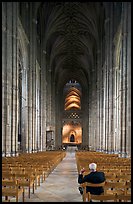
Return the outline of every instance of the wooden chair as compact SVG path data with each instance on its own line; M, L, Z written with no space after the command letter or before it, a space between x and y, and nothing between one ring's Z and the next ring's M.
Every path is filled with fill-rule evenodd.
M105 194L97 195L93 195L89 193L91 192L88 192L88 200L86 201L90 202L90 200L98 201L102 202L107 201L105 202L109 201L112 202L116 202L117 200L117 199L116 195L103 195Z
M36 169L37 168L35 168L31 165L26 164L28 163L23 163L22 162L21 167L25 169L24 172L26 174L32 175L32 178L34 178L35 188L36 190L37 188L37 184L40 180L40 175L37 174Z
M15 173L14 175L11 171L7 172L9 171L2 171L2 179L4 179L9 180L14 178L15 177Z
M8 200L8 197L16 197L16 202L18 202L18 199L21 194L22 196L22 200L24 203L24 188L20 188L18 182L18 180L2 180L2 196L5 196L5 200Z
M129 195L130 194L126 195L116 195L116 202L131 202L131 194Z
M27 167L25 169L25 173L28 174L32 174L32 178L34 178L34 181L35 189L37 189L37 185L39 184L40 184L40 174L38 174L38 172L36 168L32 167L31 168ZM39 185L39 186L40 186L41 185Z
M125 193L123 194L127 195L130 195L131 193L131 181L126 181L125 188Z
M107 181L115 181L119 180L116 176L116 174L114 173L109 173L111 172L105 174L106 180Z
M117 194L126 194L126 188L129 188L126 186L126 182L110 182L106 181L104 187L104 193L105 195L108 194L106 195L110 194L114 195Z
M86 194L86 189L87 185L89 187L104 187L105 183L106 182L104 182L97 184L92 183L88 182L86 182L79 185L83 188L83 202L86 202L87 197L89 201L90 200L89 195L91 194L87 193Z
M26 173L20 174L22 173L18 174L20 173L15 173L15 176L18 181L18 185L21 187L25 188L28 187L28 196L30 199L30 190L32 186L33 192L34 195L34 177L31 175Z
M116 177L121 181L131 181L131 175L117 175Z

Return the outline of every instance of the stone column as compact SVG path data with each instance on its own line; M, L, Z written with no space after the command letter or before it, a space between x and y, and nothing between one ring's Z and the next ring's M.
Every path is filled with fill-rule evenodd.
M127 105L126 109L127 113L127 122L126 127L127 125L126 140L127 140L126 145L126 151L127 155L131 157L131 4L129 1L127 4L127 32L126 31L127 37Z
M104 67L103 63L104 57L104 42L105 40L103 34L102 36L103 30L103 26L101 29L101 35L99 49L99 66L100 70L99 75L99 88L100 86L99 95L99 136L100 142L99 147L102 152L103 148L104 150L103 145L105 141L104 142L103 126L103 120L104 112L103 108L104 102Z
M36 60L36 130L35 134L36 140L36 146L37 152L40 148L40 85L41 81L39 80L41 80L40 75L40 66L38 62Z
M12 28L13 26L12 35L13 33L12 46L13 51L12 60L13 61L12 68L13 66L12 71L12 125L11 129L12 137L12 155L16 155L16 154L18 150L18 113L17 115L18 111L18 53L17 55L18 51L18 4L14 2L13 5L13 15Z
M18 117L17 113L18 109L18 67L17 48L17 39L18 41L17 30L18 8L18 4L15 2L3 2L2 5L2 18L3 16L2 23L2 60L3 58L2 65L2 84L3 88L2 113L2 119L3 125L2 130L3 128L2 135L3 144L2 146L3 150L2 150L5 156L14 155L16 154L18 147Z
M89 142L89 132L88 132L89 130L88 125L89 121L87 112L89 108L88 101L89 100L88 93L89 95L88 89L85 84L84 87L82 84L82 105L81 103L82 109L82 146L86 148L88 148Z
M22 136L21 140L22 152L26 152L27 149L28 151L28 112L27 105L28 101L27 94L28 96L27 89L27 77L28 79L27 74L27 67L24 66L22 72L22 131L21 129L22 133L21 131ZM24 64L26 65L26 58Z
M101 60L101 64L100 68L101 66L100 83L101 81L100 85L101 89L100 90L100 128L101 126L100 131L100 148L102 152L105 148L104 147L105 142L104 133L104 63L103 65L104 59L104 46L105 38L102 34L101 36L101 48L100 46L101 54L100 56ZM104 32L103 27L102 25L101 31L102 33Z
M127 132L127 72L128 68L127 65L127 44L128 26L127 28L128 22L128 8L127 10L128 3L124 2L122 4L122 52L121 59L122 63L121 70L121 78L122 76L121 83L121 152L122 156L125 156L127 149L126 150L127 146L128 137Z
M119 114L120 110L120 101L119 103L120 97L119 89L120 85L120 66L119 62L120 56L121 37L121 27L118 27L118 29L115 35L114 40L115 49L114 54L114 80L115 78L114 87L114 104L113 102L114 108L114 114L113 112L114 118L114 151L117 152L120 150L120 136L119 131L120 133L119 129L120 130L119 124L120 116Z
M6 131L8 124L8 120L7 116L9 113L9 109L7 99L7 67L7 35L7 3L4 3L3 1L2 6L2 155L5 156L6 154L6 143L7 145L6 138Z
M46 150L46 121L47 117L46 114L47 110L46 106L47 96L46 87L47 89L46 74L46 56L44 52L43 51L44 48L42 48L42 52L40 53L41 55L41 74L40 72L41 76L41 102L40 106L41 110L41 116L40 120L41 118L40 124L41 122L41 127L40 142L40 149L41 151Z
M90 84L91 82L89 89L90 93L89 91L89 97L91 100L89 104L89 119L90 123L89 121L90 126L89 141L89 147L90 145L92 150L96 150L97 146L97 139L96 130L97 126L96 128L97 117L96 119L97 113L96 97L96 73L95 68L94 68L91 73L91 80Z
M108 51L109 49L108 56L108 77L109 81L108 92L108 98L109 96L108 102L108 106L109 110L108 115L108 122L109 126L108 131L108 151L111 152L114 150L114 143L113 145L114 137L114 131L113 122L114 118L113 111L113 106L114 86L114 77L113 60L113 28L114 24L113 11L113 4L110 4L110 8L109 12L110 12L109 16L110 16L109 26L109 30L108 47L109 45Z
M100 60L99 69L100 67L99 74L99 149L102 150L103 148L103 142L104 144L103 135L103 100L104 102L103 93L103 73L102 60L102 56L100 56L101 59ZM101 51L102 53L102 49L101 47Z
M28 128L28 152L32 152L33 142L33 134L32 130L33 118L33 110L32 112L33 106L33 102L32 104L33 98L33 79L32 70L33 72L32 61L33 60L32 53L33 55L32 48L33 48L32 45L32 20L30 23L29 29L30 33L29 42L30 40L29 57L29 62L28 77L28 125L29 123ZM32 14L32 13L30 10L30 18ZM31 8L30 9L31 11Z
M7 107L4 108L7 108L7 119L6 136L6 155L11 154L12 149L11 148L11 140L12 142L11 133L11 129L12 121L11 123L12 109L12 42L11 44L12 40L12 3L7 3L7 8L6 12L7 18L6 22L7 28L7 41L6 54L7 60L6 64L7 70L7 96L6 94L7 100Z
M105 23L105 31L106 35L105 48L105 66L105 98L104 96L105 108L104 106L105 110L105 148L106 152L109 152L111 149L111 138L110 129L111 125L110 120L111 106L111 102L110 104L112 89L111 85L112 75L112 70L109 68L111 67L110 64L111 63L110 56L112 60L110 46L111 44L110 37L110 22L111 22L109 10L108 8L107 13L108 17L106 18Z
M47 125L47 130L49 131L51 126L52 126L51 122L52 112L51 113L52 109L51 111L52 106L52 102L51 98L52 100L51 94L52 96L52 86L51 75L52 73L51 68L49 64L49 62L50 64L49 59L47 59L47 63L46 68L47 66L46 70L46 74L47 86L47 100L46 98L47 104L47 123L46 121Z
M105 123L105 95L106 91L105 93L106 88L105 84L106 80L105 76L106 76L105 72L106 74L106 68L105 70L106 67L104 63L103 68L103 88L104 86L103 91L103 142L102 146L103 148L101 149L105 150L106 149L105 144L105 126L106 128Z
M35 71L36 67L34 63L33 79L33 122L32 127L33 137L33 141L32 150L33 152L36 151L37 147L36 132L36 128L37 124L36 121L37 123L36 118L36 96L37 98L36 91L36 69Z
M55 148L57 148L61 146L62 142L62 128L63 126L62 121L62 117L61 113L62 114L64 110L64 104L62 102L63 100L61 94L63 90L61 92L61 89L58 89L58 84L56 84L55 96L56 104L56 112L55 110L56 117L55 115L56 125L55 140Z
M18 36L19 40L18 51L19 55L21 53L20 59L19 60L22 65L21 64L22 68L22 94L21 98L22 108L21 112L22 114L21 122L22 120L21 129L21 144L22 152L24 152L28 151L28 59L29 61L28 52L28 47L29 41L24 30L22 25L20 19L18 19ZM19 102L20 104L20 101Z
M97 66L96 71L96 83L95 81L96 85L96 128L97 126L96 131L96 139L97 137L96 141L97 141L96 149L98 149L99 151L100 147L100 67L101 69L100 64L100 49L99 47L97 53L96 68Z
M52 114L51 121L51 127L53 132L52 133L52 141L53 139L52 143L53 147L55 146L55 133L56 119L56 109L55 111L56 107L56 102L57 102L55 94L55 83L53 73L52 71L52 83L53 81L52 86L52 96L51 94L52 100L51 98L52 102L51 113Z
M92 92L91 101L92 99L91 108L91 119L92 123L91 121L92 126L92 130L90 138L91 136L92 138L92 144L93 150L96 150L97 146L97 141L96 128L97 128L96 126L97 122L96 124L97 119L96 116L97 112L95 111L97 111L96 98L96 72L97 71L93 70L92 75Z
M27 151L30 152L32 151L32 81L33 83L32 78L32 72L31 68L29 68L28 73L28 147Z
M109 87L108 74L108 65L109 67L108 62L108 60L107 60L109 56L108 57L108 53L109 51L107 46L108 42L108 37L106 36L107 37L106 40L106 44L105 48L107 53L106 57L105 66L105 76L104 78L105 82L104 86L105 88L104 99L104 103L105 115L104 113L105 124L104 129L105 127L105 133L104 131L105 135L105 151L108 151L108 145L109 137L108 132L109 124L109 120L108 116L109 112L109 106L108 102L109 98L108 91Z
M102 53L103 55L102 46L102 40L100 37L99 42L98 48L99 46L97 53L97 84L96 82L97 86L97 126L96 124L97 128L97 142L98 140L97 148L98 150L102 150L103 146L103 117L102 119L103 115L102 116L103 112L103 73L102 68L103 70L102 65Z
M37 82L36 73L37 75L36 70L36 52L37 54L36 49L36 26L33 22L32 25L33 26L32 29L33 36L32 45L33 43L32 56L33 60L32 61L32 70L33 68L32 75L33 82L32 89L33 96L32 105L33 103L32 107L33 105L32 111L32 115L33 119L32 124L32 135L33 139L31 140L33 140L32 149L33 152L36 151L37 147L36 131L37 122L36 119L36 96L37 98L36 91L36 86ZM34 14L34 11L31 12ZM32 16L34 16L33 14Z
M28 94L29 94L28 102L28 106L29 112L28 110L29 118L29 141L28 150L29 152L33 152L36 148L36 140L35 136L36 128L36 99L35 101L36 97L36 61L36 27L32 19L33 19L34 13L34 8L32 4L30 4L30 15L29 34L30 37L29 38L30 43L29 48L29 79L29 90Z
M91 113L91 101L92 103L91 96L92 92L91 89L92 91L91 85L92 85L89 79L89 96L88 103L89 101L88 106L88 122L89 130L89 134L88 138L89 136L88 141L89 148L91 151L92 147L92 138L91 136L92 132L91 134L92 130L92 126Z
M117 147L119 152L121 152L121 141L122 143L121 134L121 124L122 110L121 99L122 101L121 97L122 99L122 93L121 95L122 91L121 93L122 87L122 82L123 84L122 80L123 82L122 75L122 62L121 57L122 51L120 51L120 62L119 67L120 71L119 69L119 75L118 73L119 77L118 75L119 79L118 92L119 93L118 108L118 133L119 137L117 138L119 138Z

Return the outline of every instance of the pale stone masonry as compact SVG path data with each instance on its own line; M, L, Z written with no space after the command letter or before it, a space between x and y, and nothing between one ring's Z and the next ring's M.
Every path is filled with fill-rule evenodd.
M115 152L124 157L131 156L131 2L67 2L2 2L2 152L3 156L17 155L21 152L29 152L44 151L51 147L52 150L62 148L63 142L63 129L64 125L63 121L73 123L74 119L69 117L69 113L65 118L64 107L65 95L62 94L66 83L71 80L75 80L80 84L81 90L81 103L80 118L75 119L81 128L82 132L80 148L109 153ZM47 139L50 135L51 140ZM75 131L72 128L70 132Z

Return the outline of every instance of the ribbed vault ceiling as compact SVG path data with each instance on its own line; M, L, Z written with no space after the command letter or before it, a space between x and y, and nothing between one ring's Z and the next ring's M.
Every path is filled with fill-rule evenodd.
M102 6L100 2L88 2L84 3L78 2L44 2L40 7L38 14L38 23L39 21L38 30L38 35L41 37L39 38L44 40L44 50L46 51L47 59L49 62L49 66L52 73L53 78L58 86L63 86L69 79L74 78L79 81L86 86L87 86L90 74L90 70L92 69L94 65L95 55L100 37L100 31L103 24L103 10Z

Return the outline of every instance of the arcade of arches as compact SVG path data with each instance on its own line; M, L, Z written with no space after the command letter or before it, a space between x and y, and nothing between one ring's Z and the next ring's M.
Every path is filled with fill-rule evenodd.
M57 150L68 145L76 145L80 149L84 149L98 151L102 151L108 153L118 153L123 157L131 157L131 2L2 2L2 156L12 156L17 155L21 152L34 152L50 150Z

